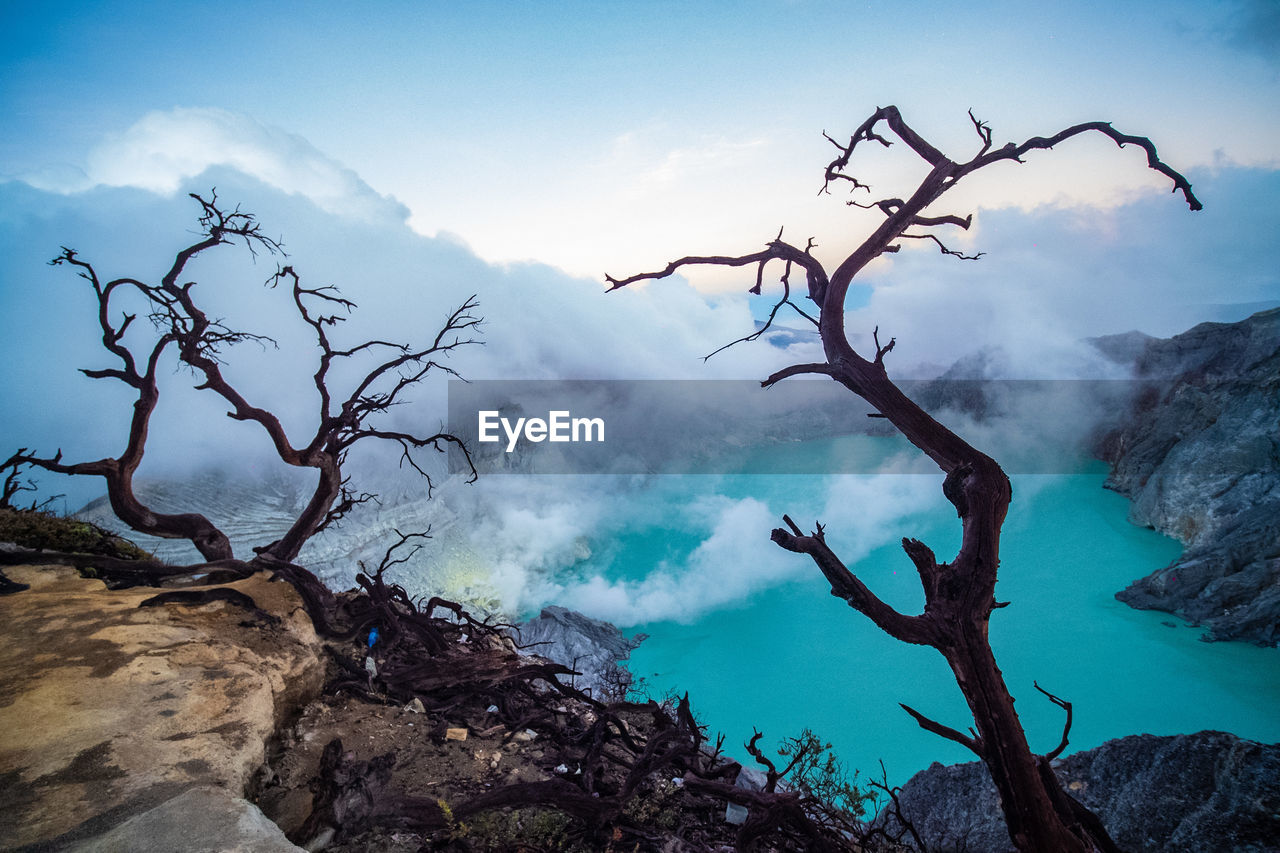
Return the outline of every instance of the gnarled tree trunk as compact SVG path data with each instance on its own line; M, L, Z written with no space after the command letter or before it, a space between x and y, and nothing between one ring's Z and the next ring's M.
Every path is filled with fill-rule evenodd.
M52 264L74 266L95 292L104 348L119 361L121 367L81 371L91 378L119 380L137 391L126 449L119 457L79 463L62 463L61 452L44 458L21 449L0 466L8 472L6 496L22 466L34 466L54 473L103 476L111 506L119 519L138 532L161 537L189 539L208 562L233 559L230 541L211 521L197 513L160 514L140 502L133 487L133 478L143 459L151 416L161 400L155 375L162 356L172 343L180 363L192 369L202 380L197 389L213 391L229 405L229 418L259 423L284 464L317 470L316 486L307 505L280 539L255 549L263 559L287 563L296 558L306 541L358 505L377 499L374 495L351 490L341 468L352 445L370 438L399 444L403 462L425 477L430 495L431 479L412 454L427 447L442 452L449 444L459 448L469 463L470 454L459 438L443 431L430 435L380 429L373 422L433 370L458 376L444 361L457 349L477 342L471 335L480 324L474 296L453 311L430 342L415 346L373 339L343 350L332 345L328 332L356 306L331 287L305 287L292 266L281 266L266 284L288 286L296 313L313 332L320 354L312 379L318 398L315 432L295 447L276 413L245 398L222 373L223 350L245 341L269 342L267 338L230 328L204 312L196 296L197 281L183 281L190 260L217 246L242 241L250 251L283 254L279 242L265 236L253 215L220 206L215 196L190 195L200 207L201 239L179 251L158 285L125 276L103 283L93 266L65 247ZM125 314L113 319L111 299L117 290L143 297L157 334L143 368L125 339L137 315ZM346 397L335 400L329 385L329 370L335 359L368 358L372 365Z
M945 657L974 716L969 736L903 706L924 729L967 746L986 764L999 794L1010 836L1019 850L1040 853L1079 853L1117 850L1099 820L1061 788L1048 763L1066 747L1071 723L1071 704L1040 690L1068 713L1060 745L1041 757L1032 752L987 638L991 612L1002 605L994 599L1001 529L1012 495L1009 481L999 465L925 412L889 380L883 360L896 343L880 344L877 328L873 358L862 358L849 343L844 327L846 293L855 276L879 255L898 251L904 239L932 240L944 254L968 260L978 259L948 248L933 231L945 225L968 229L972 216L926 215L926 209L967 174L1002 160L1021 162L1024 155L1090 131L1106 135L1122 147L1134 144L1146 152L1148 167L1170 178L1193 211L1202 208L1185 177L1161 162L1150 139L1121 134L1108 123L1090 122L993 150L991 128L969 114L982 148L967 162L952 161L908 126L894 106L876 110L844 145L827 136L840 153L826 168L824 192L834 183L847 182L853 190L869 188L845 170L858 144L871 140L887 147L892 143L876 131L881 122L932 168L908 199L890 198L855 206L879 210L886 218L830 275L812 254L813 240L803 249L776 238L762 251L742 256L690 256L672 262L663 270L608 281L614 290L640 280L663 278L688 265L757 266L752 293L761 294L765 267L775 261L783 262L782 293L763 328L727 346L759 338L784 306L816 325L824 347L825 362L789 366L763 381L763 387L802 373L827 375L867 401L946 474L942 490L961 518L963 534L960 550L950 563L939 563L930 548L915 539L903 539L902 546L917 569L927 599L922 613L912 616L900 613L874 595L827 546L821 523L808 535L786 515L786 527L772 530L772 540L787 550L810 555L827 579L833 592L897 640L936 648ZM816 319L793 301L790 275L796 266L805 271L808 298L819 308Z

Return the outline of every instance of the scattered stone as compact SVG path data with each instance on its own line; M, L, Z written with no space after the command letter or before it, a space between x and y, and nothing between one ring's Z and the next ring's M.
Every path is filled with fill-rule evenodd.
M415 714L425 714L425 709L424 705L419 697L416 697L404 707L404 711Z
M511 739L515 742L520 743L529 743L537 738L537 733L529 729L526 729L513 735Z
M371 677L376 677L378 673L377 666L374 659L371 655L365 657L364 666L365 669Z
M496 749L492 751L482 749L474 751L473 756L474 760L481 764L487 765L490 770L496 770L501 762L503 755L501 751Z

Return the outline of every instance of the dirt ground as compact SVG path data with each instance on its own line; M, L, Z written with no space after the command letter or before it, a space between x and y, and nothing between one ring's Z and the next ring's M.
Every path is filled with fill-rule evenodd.
M253 800L297 843L306 847L316 839L297 835L313 807L312 780L318 776L323 750L335 738L340 738L345 752L356 761L368 761L391 752L395 758L390 787L408 796L422 797L451 804L466 801L502 785L570 777L579 772L576 763L549 740L530 730L511 732L497 721L497 714L478 707L453 709L447 718L394 705L378 705L354 697L325 695L307 705L294 724L284 729L254 783ZM415 853L430 840L414 832L376 830L327 844L323 849L332 853ZM586 704L548 694L548 701L557 713L591 722L594 712Z

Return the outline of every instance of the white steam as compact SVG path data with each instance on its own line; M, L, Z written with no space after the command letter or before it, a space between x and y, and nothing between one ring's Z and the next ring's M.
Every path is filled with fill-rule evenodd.
M938 510L942 500L937 476L852 475L806 480L820 485L818 499L774 494L768 501L753 497L731 497L720 493L723 484L709 477L663 478L626 484L611 478L607 487L586 477L575 481L572 489L560 488L558 478L514 481L476 490L477 502L471 507L482 519L468 538L477 556L495 566L491 583L508 610L521 614L555 602L625 627L666 619L689 624L712 610L744 604L752 596L792 580L813 581L815 570L808 559L779 548L768 537L787 512L808 528L816 518L827 526L827 536L842 558L852 565L875 549L911 533L913 516ZM609 543L621 533L644 536L650 547L619 552ZM635 564L647 553L674 551L648 565ZM668 549L654 548L652 542L672 543Z

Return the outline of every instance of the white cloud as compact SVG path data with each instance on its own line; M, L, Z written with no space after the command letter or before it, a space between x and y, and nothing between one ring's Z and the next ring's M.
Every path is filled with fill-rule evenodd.
M84 171L43 172L24 179L34 186L66 194L99 186L134 187L165 195L176 193L184 182L215 166L231 167L285 192L305 196L326 212L371 221L390 219L403 222L409 211L397 201L376 192L353 171L324 154L302 137L262 123L245 114L217 108L176 108L167 112L150 112L123 133L110 136L90 152Z
M695 143L665 150L647 145L639 134L632 132L617 137L605 168L612 174L620 174L620 197L633 201L654 193L671 193L676 187L685 190L690 185L711 181L719 186L733 174L749 167L755 157L768 146L767 140L760 138L740 140L724 137L713 137L700 140Z

